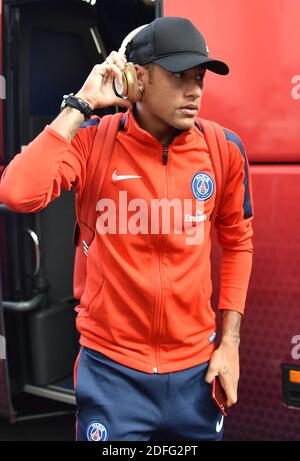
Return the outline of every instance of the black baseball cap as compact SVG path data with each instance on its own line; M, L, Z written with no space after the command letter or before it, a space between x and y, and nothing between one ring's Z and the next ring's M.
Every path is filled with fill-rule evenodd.
M229 68L223 61L208 57L208 48L204 38L191 21L185 18L167 16L156 19L138 33L127 46L126 53L128 60L134 63L142 65L153 62L170 72L180 72L191 68L200 65L209 70L218 74L225 75L229 74Z

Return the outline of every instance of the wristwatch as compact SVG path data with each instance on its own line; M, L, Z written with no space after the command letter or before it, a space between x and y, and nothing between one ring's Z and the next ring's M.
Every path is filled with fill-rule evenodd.
M90 105L80 98L74 96L74 93L69 93L71 94L65 95L63 96L63 100L61 106L61 111L66 107L68 106L74 108L78 110L84 115L85 119L86 120L90 118L92 114L93 110L90 106L88 106Z

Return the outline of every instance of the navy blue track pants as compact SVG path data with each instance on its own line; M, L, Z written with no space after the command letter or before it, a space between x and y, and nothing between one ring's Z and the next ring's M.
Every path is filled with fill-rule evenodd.
M208 366L208 362L199 365L182 371L162 374L152 374L144 373L117 363L106 356L88 348L82 347L79 357L77 371L76 397L77 405L77 441L140 441L163 440L167 441L186 440L221 440L223 436L223 426L224 418L211 397L211 386L204 381Z

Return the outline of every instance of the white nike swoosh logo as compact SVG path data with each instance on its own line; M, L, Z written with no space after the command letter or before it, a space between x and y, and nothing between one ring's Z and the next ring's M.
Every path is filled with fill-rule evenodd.
M223 414L220 421L217 421L216 426L216 432L218 432L218 434L221 430L223 426L224 420L224 416Z
M116 170L115 169L112 175L112 179L113 181L117 181L121 180L128 179L142 178L142 176L134 175L118 175Z

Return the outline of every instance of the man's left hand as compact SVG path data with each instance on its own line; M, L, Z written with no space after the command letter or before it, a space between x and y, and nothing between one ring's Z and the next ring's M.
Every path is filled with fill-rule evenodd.
M216 375L219 376L221 384L224 389L227 396L227 406L229 407L237 402L237 392L239 377L239 345L223 338L223 339L220 345L213 353L210 360L210 364L205 379L206 383L211 383Z

